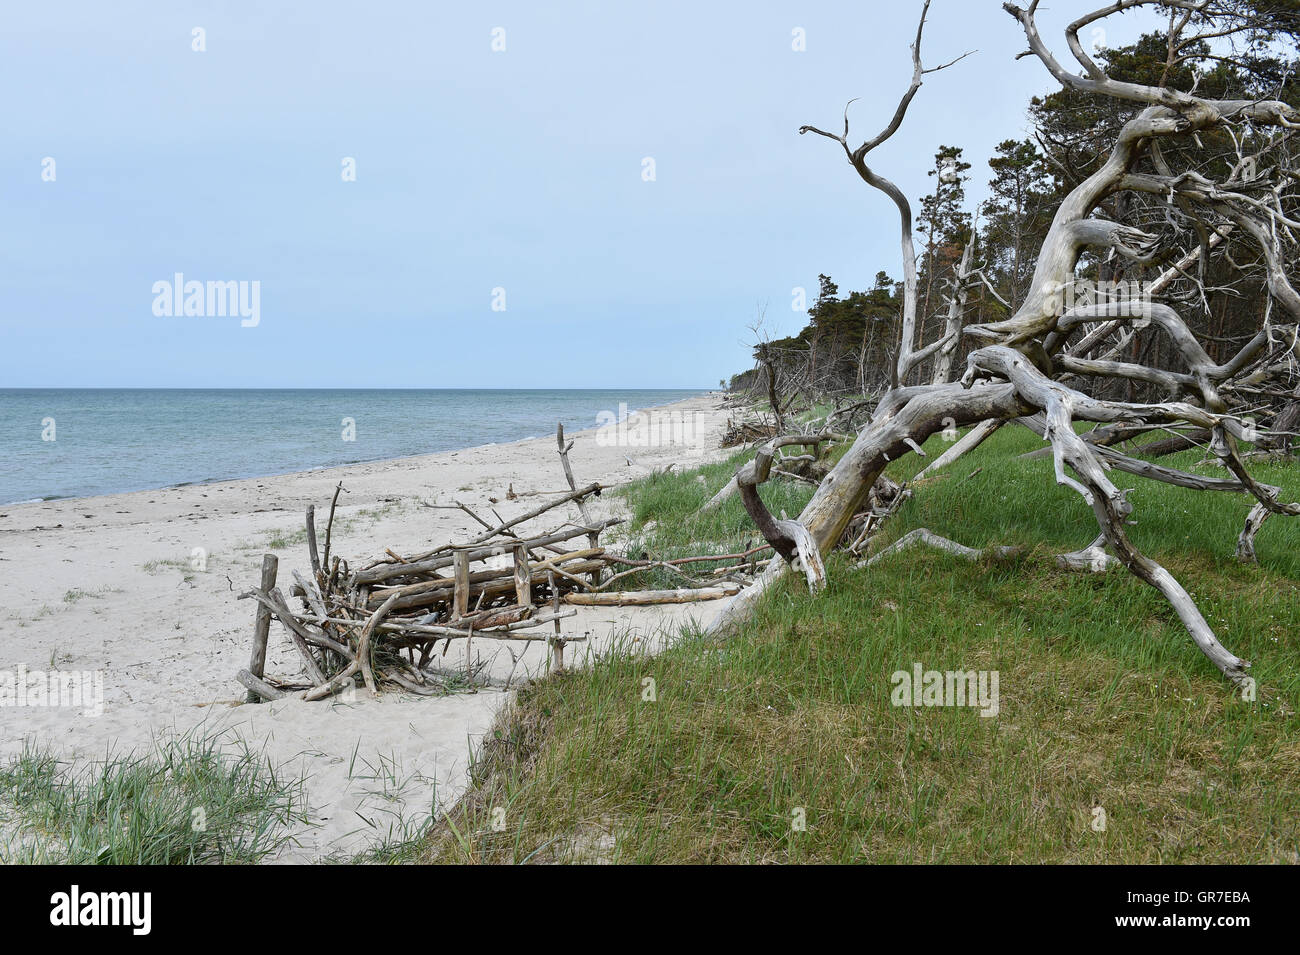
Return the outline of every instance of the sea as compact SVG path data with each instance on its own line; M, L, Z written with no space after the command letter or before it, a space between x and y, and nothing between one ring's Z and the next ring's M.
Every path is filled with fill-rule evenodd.
M571 432L592 427L640 410L703 394L706 390L468 390L40 389L0 389L0 504L99 495L294 472L513 441L554 434L558 422Z

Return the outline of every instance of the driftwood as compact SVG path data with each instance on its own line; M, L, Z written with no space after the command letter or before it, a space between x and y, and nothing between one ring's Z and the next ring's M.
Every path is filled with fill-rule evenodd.
M854 566L869 567L891 555L917 545L924 545L970 561L978 561L985 558L1008 559L1020 555L1026 548L1014 546L1002 546L977 549L962 545L936 534L925 528L918 528L909 532L870 558Z
M486 520L460 501L454 504L484 528L477 536L408 556L385 547L384 556L354 570L334 553L332 527L342 483L335 488L325 529L323 554L318 551L314 506L307 508L308 574L295 572L292 594L302 605L296 610L276 586L277 559L266 556L260 585L239 596L256 602L253 650L249 667L236 675L250 702L296 696L307 701L329 698L359 686L372 696L386 686L423 695L439 692L437 675L427 669L436 653L445 653L453 641L464 641L466 666L471 679L483 666L475 661L476 640L548 644L554 669L564 666L563 647L586 637L565 635L560 622L579 613L575 605L608 606L687 602L735 595L741 582L696 581L682 568L701 562L751 561L727 571L732 579L756 570L764 544L741 553L681 558L670 561L635 559L608 552L599 542L601 532L622 522L622 518L596 518L589 504L604 489L600 483L578 486L568 455L573 445L557 427L557 447L568 490L509 519ZM298 653L309 685L291 692L264 675L267 638L272 617L280 621ZM674 571L692 587L680 590L620 592L612 587L658 567ZM525 532L523 526L554 514L565 504L577 509L577 521ZM587 546L575 550L561 546L583 536Z
M815 461L823 445L836 440L845 440L848 436L826 430L813 434L795 434L773 437L764 447L778 448L794 445L813 447L813 454L788 458L777 456L774 463L811 463ZM720 507L728 500L740 492L740 472L731 479L701 507L701 513L709 512ZM796 474L777 468L773 465L770 472L815 484L820 483L800 474Z
M791 445L814 446L831 439L827 434L814 435L788 435L772 439L759 449L754 459L737 472L736 481L745 509L764 537L779 555L803 570L811 590L815 592L824 586L826 575L819 546L800 522L774 518L757 492L757 487L768 479L778 450Z
M1007 560L1021 556L1027 552L1028 548L1016 545L992 546L980 549L969 547L938 535L926 528L918 528L907 533L868 559L854 564L855 568L870 567L892 555L916 546L927 546L967 561L993 560L998 561ZM1102 535L1086 548L1054 556L1055 565L1062 569L1101 573L1120 562L1101 548L1106 539Z
M739 584L730 586L671 590L631 591L617 591L605 593L567 593L562 600L568 604L588 606L639 606L661 604L676 604L712 600L733 596L741 590Z
M259 603L255 616L253 641L248 672L251 678L259 681L264 672L271 617L271 609ZM269 591L275 587L278 563L278 557L264 554L260 583L263 591ZM250 691L246 702L256 702L259 694L254 686L245 684Z
M264 700L271 701L284 698L288 694L284 691L272 686L253 674L248 669L241 669L236 676L237 681L248 689L250 697L249 702Z
M982 422L970 430L941 455L916 474L912 481L918 481L930 474L944 468L978 446L1001 427L1002 421L990 420Z
M1191 597L1166 568L1137 550L1126 535L1133 508L1109 474L1119 470L1190 489L1244 493L1256 502L1237 543L1242 559L1252 558L1254 538L1267 515L1300 515L1300 503L1282 503L1277 490L1258 483L1245 468L1239 442L1278 447L1284 437L1259 431L1256 410L1260 399L1294 402L1300 357L1300 295L1286 270L1297 248L1300 224L1291 214L1300 177L1289 167L1285 145L1300 122L1300 110L1280 100L1216 99L1186 90L1113 79L1084 49L1077 32L1118 12L1145 6L1184 11L1169 19L1169 56L1200 42L1249 29L1250 19L1234 7L1175 0L1124 0L1080 17L1066 29L1066 43L1080 70L1063 66L1038 33L1035 1L1024 8L1007 3L1034 56L1066 89L1132 106L1132 114L1093 172L1063 195L1040 249L1027 290L1005 320L961 328L974 344L961 383L913 383L920 363L948 348L948 335L923 347L917 344L917 284L910 203L900 189L868 165L869 154L898 131L927 72L920 57L927 2L912 46L913 78L884 130L856 146L850 144L847 111L842 134L808 126L799 129L838 143L861 180L890 199L899 213L903 277L902 329L890 392L796 520L775 521L752 493L745 496L756 527L779 554L757 582L736 596L711 628L716 634L735 632L763 591L797 563L805 572L841 541L886 465L917 449L939 430L976 424L981 432L1007 421L1031 422L1049 444L1057 483L1075 490L1096 519L1103 543L1061 558L1061 566L1123 566L1163 595L1203 654L1231 681L1246 684L1249 664L1224 648ZM1271 297L1257 333L1225 361L1215 362L1173 306L1154 300L1176 278L1192 301L1205 298L1199 263L1215 252L1239 276L1250 262ZM1108 444L1158 428L1207 436L1209 452L1232 478L1206 479L1118 452ZM1085 256L1122 262L1134 270L1174 262L1133 301L1069 302L1062 292L1073 287ZM1217 167L1197 156L1188 169L1173 169L1169 157L1203 150L1209 134L1238 144L1236 166L1218 182L1207 178ZM1166 211L1161 234L1111 219L1133 205L1124 198L1158 204ZM1103 400L1086 389L1117 379L1166 399L1152 402ZM1139 363L1138 336L1160 336L1178 367ZM771 464L758 460L736 475L741 492L765 479ZM1077 421L1095 422L1108 431L1090 441L1073 430ZM1300 413L1281 409L1273 421L1300 420ZM960 314L950 314L947 332L962 325Z
M762 441L774 436L778 431L777 425L769 422L741 421L737 422L729 419L725 427L720 444L724 448L748 444L758 441Z

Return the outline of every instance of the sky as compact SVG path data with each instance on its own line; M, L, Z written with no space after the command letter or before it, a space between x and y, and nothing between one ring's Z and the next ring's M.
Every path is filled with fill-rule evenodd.
M755 318L775 337L802 327L794 289L814 299L821 272L846 290L869 287L878 269L901 275L895 209L856 177L836 142L796 133L801 124L838 129L846 100L857 142L883 128L907 84L920 1L470 2L48 1L0 6L0 359L0 387L706 388L750 366ZM922 53L928 67L977 51L924 81L900 133L874 154L872 165L916 200L933 186L926 173L940 144L960 145L973 166L972 205L986 194L987 160L997 142L1026 134L1028 99L1055 86L1037 59L1016 59L1026 40L998 0L933 0ZM201 293L189 314L169 314L176 274L188 282L245 282L247 317L218 314ZM1065 56L1061 26L1093 4L1060 0L1039 15L1043 35ZM1134 39L1144 22L1127 15L1108 25L1112 45Z

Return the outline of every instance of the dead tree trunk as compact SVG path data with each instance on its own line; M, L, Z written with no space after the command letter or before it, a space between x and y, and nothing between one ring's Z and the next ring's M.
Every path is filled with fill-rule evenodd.
M936 357L932 383L937 385L951 381L953 362L959 344L969 292L968 283L972 273L972 266L975 244L975 231L972 227L970 238L965 247L955 275L941 344Z
M925 74L920 53L928 0L912 48L913 78L884 131L855 148L850 146L847 110L842 135L807 126L800 128L838 142L861 179L890 198L900 213L905 299L894 384L852 446L821 484L797 521L775 521L753 491L766 476L775 447L766 449L737 476L755 524L778 553L759 582L736 597L711 628L724 634L745 618L767 587L798 563L815 591L825 579L820 557L834 547L885 467L942 428L1023 418L1035 424L1051 446L1057 482L1077 491L1093 512L1105 544L1130 572L1162 593L1205 656L1232 681L1245 682L1249 664L1224 648L1186 590L1164 567L1132 546L1124 530L1133 507L1106 474L1115 469L1191 489L1249 494L1257 503L1238 542L1239 554L1253 555L1253 537L1269 514L1300 515L1300 504L1281 503L1277 489L1257 483L1242 462L1236 442L1260 438L1245 412L1264 383L1283 381L1292 389L1300 340L1296 327L1265 323L1229 361L1216 364L1174 308L1151 299L1176 277L1197 283L1184 269L1219 246L1229 264L1228 246L1238 242L1262 264L1271 299L1292 322L1300 319L1300 299L1286 272L1283 246L1300 227L1282 208L1300 178L1285 167L1279 135L1254 156L1240 155L1237 170L1224 182L1211 181L1201 170L1173 171L1164 160L1159 144L1174 140L1184 149L1203 147L1198 134L1212 130L1291 129L1300 124L1300 112L1280 100L1210 100L1185 91L1113 80L1088 56L1078 41L1078 31L1122 9L1158 5L1187 15L1170 19L1171 43L1230 35L1237 13L1188 0L1128 0L1080 17L1066 29L1067 44L1083 71L1074 74L1060 64L1037 33L1034 1L1027 10L1005 4L1025 34L1032 52L1066 88L1139 104L1142 109L1124 125L1104 162L1060 202L1039 254L1027 294L1007 320L964 330L985 345L970 354L961 384L945 384L950 365L928 386L906 386L908 373L934 353L942 364L952 330L960 325L961 301L955 299L940 341L916 349L916 278L909 203L898 188L866 165L866 156L898 130ZM1205 478L1127 456L1075 434L1076 420L1133 428L1203 429L1231 479ZM1089 250L1142 266L1180 260L1136 301L1077 304L1069 295L1082 254ZM1124 210L1119 194L1159 196L1170 205L1169 219L1192 240L1170 248L1170 237L1099 216L1101 207ZM1090 382L1113 379L1161 388L1168 400L1152 403L1100 400L1082 390ZM1126 347L1158 336L1169 343L1182 368L1114 359ZM1239 172L1246 167L1271 170L1244 183ZM1191 23L1204 32L1198 37L1183 33ZM968 246L962 270L970 270Z

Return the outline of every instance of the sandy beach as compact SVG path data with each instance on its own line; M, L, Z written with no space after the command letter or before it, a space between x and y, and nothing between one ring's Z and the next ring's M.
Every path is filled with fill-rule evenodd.
M397 836L464 792L472 749L511 694L502 684L545 671L545 644L531 645L518 662L495 643L479 640L474 647L494 685L461 695L432 698L387 693L350 702L245 704L234 674L247 664L254 606L236 595L257 582L263 553L279 556L281 587L308 564L303 532L305 508L326 510L336 483L345 484L334 526L334 550L357 566L390 548L406 553L465 536L477 526L463 511L444 507L456 501L509 518L546 499L534 493L565 489L553 435L514 443L269 477L87 498L10 505L0 509L0 669L94 671L103 677L102 714L71 706L6 707L0 732L0 760L14 756L28 740L74 763L147 748L155 736L201 729L251 743L288 774L305 776L311 821L276 861L304 862L352 855ZM618 485L669 465L694 466L722 455L717 439L727 416L716 397L704 396L649 410L629 426L577 432L570 456L578 481ZM726 601L645 608L585 608L565 622L565 635L590 635L568 649L570 664L632 631L649 651L690 616L706 623ZM272 630L267 673L288 679L300 675L300 661L277 623ZM598 516L620 516L619 502L608 492L594 504ZM663 421L689 422L664 441ZM453 648L444 664L464 665ZM506 500L510 485L520 498Z

